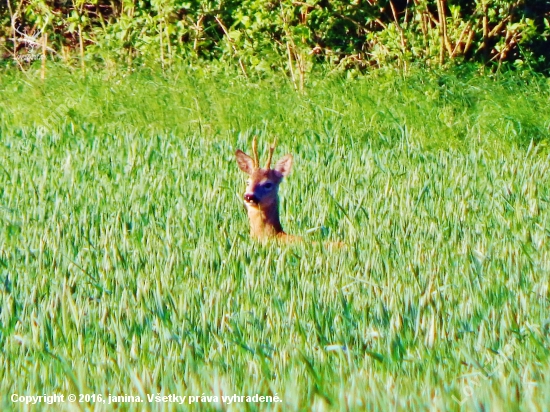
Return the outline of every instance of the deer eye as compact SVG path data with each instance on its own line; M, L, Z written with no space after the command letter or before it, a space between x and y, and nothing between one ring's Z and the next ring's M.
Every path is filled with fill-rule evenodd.
M267 183L265 183L264 186L265 189L270 190L273 188L273 184L269 182Z

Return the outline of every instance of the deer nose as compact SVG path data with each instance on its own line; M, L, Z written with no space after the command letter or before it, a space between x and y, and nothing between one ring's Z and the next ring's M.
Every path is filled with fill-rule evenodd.
M244 198L245 202L250 203L258 203L258 200L254 194L245 193Z

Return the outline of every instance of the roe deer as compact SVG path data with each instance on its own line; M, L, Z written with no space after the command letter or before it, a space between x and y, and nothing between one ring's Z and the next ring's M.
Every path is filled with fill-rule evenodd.
M238 149L235 154L237 162L240 169L249 175L244 196L244 204L247 210L250 223L250 233L252 237L262 240L272 238L286 242L302 241L302 237L285 234L280 222L278 204L278 189L282 179L290 173L293 161L292 155L288 154L282 157L271 170L271 162L275 147L275 142L270 146L268 158L265 168L259 168L259 158L257 150L257 140L254 136L253 145L253 158ZM325 242L323 246L340 248L346 245L341 242Z
M293 161L292 155L288 154L281 158L271 170L271 162L275 147L275 142L270 146L268 158L265 168L260 168L256 137L253 139L253 158L238 149L235 154L238 165L241 170L249 175L244 196L244 204L247 210L250 223L250 233L252 237L263 239L274 237L287 241L301 240L301 238L289 235L284 232L280 222L279 213L278 189L282 179L290 173Z

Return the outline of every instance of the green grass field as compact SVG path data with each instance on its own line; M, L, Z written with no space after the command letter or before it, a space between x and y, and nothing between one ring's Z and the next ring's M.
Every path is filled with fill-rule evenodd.
M353 81L335 77L312 79L306 95L298 95L283 77L249 81L196 68L180 68L164 75L144 69L131 73L75 73L50 67L45 83L34 73L5 72L0 79L0 405L1 410L320 410L406 410L546 411L550 409L550 157L547 143L550 136L550 83L545 79L493 78L464 74L378 72ZM281 184L281 215L286 232L306 238L302 245L258 244L248 238L248 221L240 200L246 180L233 158L236 147L249 152L253 135L258 134L262 150L276 135L280 143L274 158L294 153L294 172ZM88 394L89 402L27 405L13 400L14 395ZM283 402L223 403L221 396L277 396ZM186 395L185 408L175 403L148 401L147 396ZM144 402L109 403L109 396L139 396ZM334 251L323 242L344 241L348 247Z

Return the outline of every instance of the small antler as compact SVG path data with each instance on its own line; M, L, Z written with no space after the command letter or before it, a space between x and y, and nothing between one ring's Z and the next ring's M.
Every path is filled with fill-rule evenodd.
M257 169L259 168L259 158L257 148L257 136L254 136L253 142L252 145L254 160L254 168Z
M277 140L275 139L273 143L270 147L269 150L269 154L265 168L265 169L269 170L270 169L272 157L275 149Z

